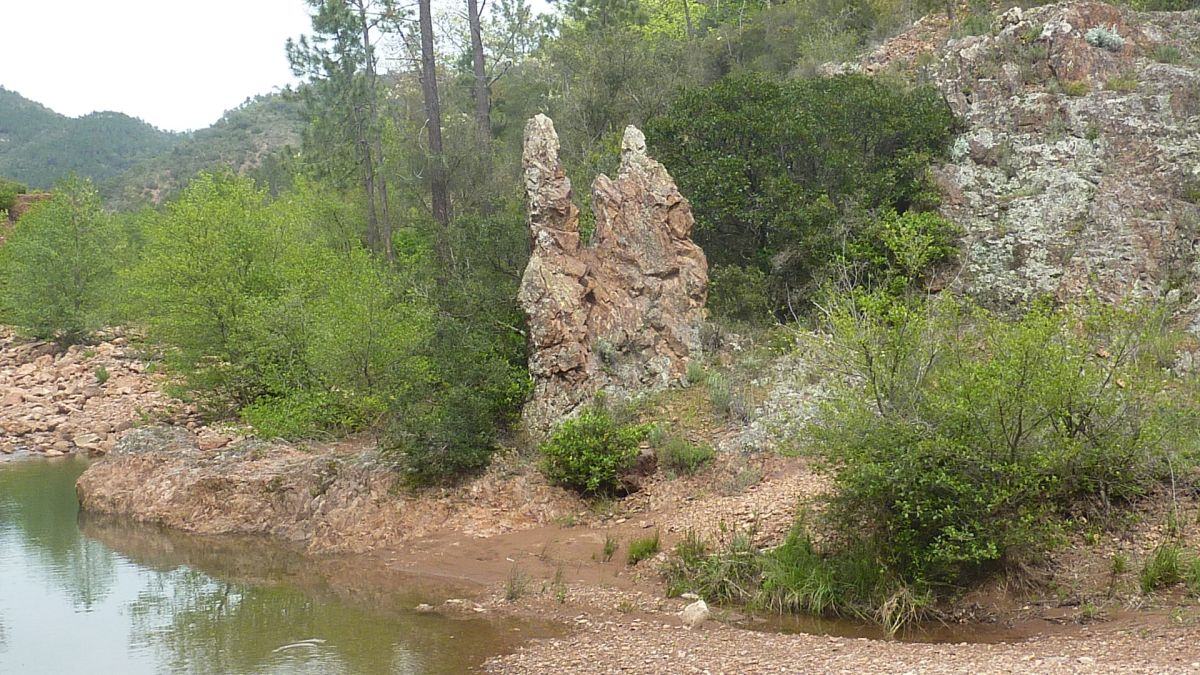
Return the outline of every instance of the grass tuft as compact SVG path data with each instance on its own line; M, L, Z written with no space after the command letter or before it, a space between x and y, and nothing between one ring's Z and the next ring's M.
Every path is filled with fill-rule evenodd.
M660 548L660 533L656 531L651 537L636 539L629 545L627 557L627 563L630 565L635 565L644 560L651 558L659 552Z

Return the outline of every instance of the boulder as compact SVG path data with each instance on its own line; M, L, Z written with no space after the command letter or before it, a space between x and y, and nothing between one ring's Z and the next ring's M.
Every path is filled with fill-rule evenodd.
M533 396L524 413L528 428L538 434L581 407L601 391L622 398L682 382L688 361L698 355L707 289L707 261L701 249L690 239L694 223L691 208L664 167L647 156L644 135L632 126L625 130L617 179L599 175L591 187L596 226L590 243L581 240L579 210L574 204L571 184L558 157L559 142L550 118L539 114L526 125L523 162L533 251L520 286L519 300L527 316L531 346L529 368L535 384Z

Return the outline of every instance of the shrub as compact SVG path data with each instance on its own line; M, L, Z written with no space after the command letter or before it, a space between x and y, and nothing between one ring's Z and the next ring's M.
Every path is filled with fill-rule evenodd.
M58 185L53 197L30 211L8 235L4 246L0 248L0 309L5 321L41 338L51 338L70 343L82 340L105 323L112 308L111 300L114 288L114 257L118 239L111 220L102 210L98 194L89 181L72 176Z
M1105 86L1107 90L1124 93L1128 93L1136 90L1139 84L1137 78L1130 75L1121 75L1123 76L1113 77L1106 81Z
M885 79L854 76L778 82L755 76L729 76L708 87L688 90L678 97L667 114L647 124L647 137L658 158L669 168L692 203L697 221L696 236L716 270L722 266L755 267L770 274L773 308L797 307L840 257L846 240L855 238L856 228L870 224L870 212L891 208L900 213L924 210L938 200L927 171L930 163L948 152L957 123L941 97L931 88L907 88ZM727 304L720 284L755 288L751 276L718 277L714 295L719 307Z
M21 183L0 177L0 212L5 212L10 211L15 203L17 195L26 193L27 187Z
M110 373L105 366L102 365L95 367L94 374L97 383L101 385L105 384L110 378Z
M610 494L620 490L622 475L632 468L638 455L638 445L648 432L648 426L620 426L605 410L589 409L581 413L578 417L565 421L540 448L543 458L543 471L551 481L589 495Z
M659 447L657 453L660 466L678 475L692 475L711 462L715 456L715 450L709 444L694 444L683 438L675 437L670 437Z
M923 304L859 292L830 300L829 323L835 342L835 368L853 375L854 384L835 395L812 430L812 445L830 461L839 489L828 514L845 547L868 546L876 551L881 565L901 583L954 587L1010 561L1038 555L1056 539L1058 516L1077 508L1105 508L1140 497L1167 473L1171 454L1191 462L1180 450L1197 431L1185 403L1195 383L1179 380L1160 368L1153 344L1169 335L1162 313L1092 305L1086 312L1036 308L1013 321L949 300Z
M1125 39L1119 35L1115 26L1109 27L1097 26L1088 30L1085 35L1085 39L1090 45L1110 51L1116 52L1122 50L1125 44Z
M628 550L627 559L628 565L635 565L644 560L651 558L659 552L660 548L660 534L656 531L652 536L644 538L636 539L630 543Z
M722 265L713 267L710 273L709 295L707 306L714 318L756 325L770 323L773 319L767 276L760 268L733 265Z
M1060 81L1059 84L1063 92L1067 95L1073 97L1079 97L1087 95L1091 90L1089 83L1085 80L1078 80L1076 81Z
M1124 4L1126 4L1139 11L1185 11L1200 8L1200 0L1125 0Z
M957 256L956 241L960 235L960 228L934 212L909 212L902 214L890 209L873 219L849 245L845 264L852 268L857 266L861 281L878 286L892 285L898 293L912 283L924 281L929 274Z

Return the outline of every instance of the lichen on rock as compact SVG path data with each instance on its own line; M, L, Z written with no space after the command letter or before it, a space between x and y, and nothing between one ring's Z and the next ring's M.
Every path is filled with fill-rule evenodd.
M1090 295L1115 302L1128 296L1157 297L1173 295L1185 303L1181 317L1200 333L1200 208L1191 189L1200 173L1200 73L1195 46L1200 35L1200 12L1139 13L1100 2L1062 2L1003 14L987 34L951 40L947 28L938 45L932 45L925 76L940 89L965 128L946 163L935 170L944 215L964 228L963 269L955 277L959 290L992 306L1018 306L1042 296L1064 301ZM910 37L899 37L896 50L885 44L863 68L917 68ZM1154 57L1157 49L1182 49L1183 58L1168 64ZM1108 38L1097 45L1100 28Z
M625 130L617 179L599 175L592 186L596 228L591 244L582 243L579 227L579 209L573 204L571 184L558 157L559 140L549 117L537 115L526 125L523 162L533 251L520 286L519 299L528 319L531 348L529 367L535 390L525 413L527 427L541 433L603 391L619 398L668 386L683 379L688 361L699 353L707 285L707 263L703 251L690 239L694 223L690 206L663 165L647 156L644 135L632 125Z

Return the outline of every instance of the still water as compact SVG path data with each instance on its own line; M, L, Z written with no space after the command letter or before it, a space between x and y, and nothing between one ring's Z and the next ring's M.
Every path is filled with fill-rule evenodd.
M539 632L534 626L416 613L411 608L422 601L437 602L439 598L429 587L419 591L395 578L379 579L348 561L310 559L261 541L197 538L117 520L80 517L73 486L85 462L28 460L0 464L0 673L394 673L461 672Z

